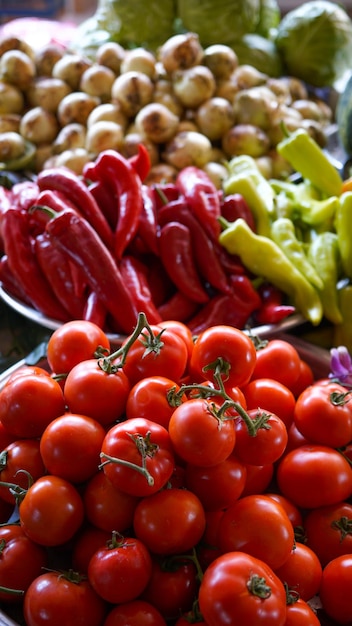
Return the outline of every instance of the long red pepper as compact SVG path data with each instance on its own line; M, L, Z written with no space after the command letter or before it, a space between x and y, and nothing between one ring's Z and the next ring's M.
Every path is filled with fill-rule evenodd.
M109 225L99 206L87 187L77 174L67 168L58 168L48 168L41 171L37 177L37 182L40 190L50 189L58 191L65 195L68 199L76 205L79 212L88 220L102 240L110 249L113 244L113 234Z
M70 317L57 299L41 269L34 251L30 231L30 215L26 212L19 209L10 209L3 215L2 222L2 230L4 238L5 252L8 258L9 266L15 278L25 293L32 306L48 317L62 321L67 321Z
M174 283L176 287L192 300L196 302L203 303L208 302L209 297L204 288L194 261L191 234L189 228L179 222L173 221L167 223L160 229L159 240L160 257L171 279Z
M139 177L142 183L144 182L148 175L150 171L151 167L151 162L150 155L147 149L144 144L140 143L138 146L138 151L136 155L134 155L128 159L130 164L132 165Z
M102 303L95 291L90 291L87 297L82 317L85 320L93 322L101 328L105 328L107 312L106 307Z
M214 244L206 232L203 227L191 212L185 199L181 198L168 204L158 210L158 223L160 227L171 221L177 221L183 224L189 228L191 235L195 259L199 272L203 277L213 287L223 293L229 293L230 289L226 274L220 262L217 252L218 248L214 246Z
M155 199L153 191L147 185L142 185L142 207L139 218L137 233L139 235L149 251L157 255L158 255L157 228L157 219Z
M174 319L183 322L185 322L193 316L199 309L200 305L193 300L189 299L183 292L177 290L170 298L161 304L158 308L159 313L163 320L170 320Z
M48 223L46 229L50 236L54 238L71 259L75 263L82 269L87 283L107 309L122 332L129 334L135 326L139 312L137 307L124 283L119 269L112 254L102 241L90 223L86 220L71 212L63 212L53 217Z
M188 166L179 171L176 180L176 185L184 196L187 202L197 218L213 240L217 240L220 234L221 228L218 219L221 213L220 208L220 200L219 193L212 181L205 171L193 166Z
M89 183L88 188L90 192L96 201L109 224L113 232L116 227L118 216L118 209L117 205L116 200L102 180L98 180Z
M145 313L149 323L156 324L162 320L161 316L156 307L153 301L151 292L148 283L146 266L139 260L137 258L130 255L124 255L121 260L119 265L122 276L125 283L132 295L134 300L137 304L139 310Z
M0 282L5 290L11 296L18 299L21 302L30 306L32 305L26 294L16 279L11 270L9 266L7 254L3 254L0 259Z
M115 195L118 206L118 218L114 236L114 251L116 259L120 260L124 252L136 234L138 229L139 218L142 208L142 202L141 180L133 167L125 157L116 151L112 150L106 150L97 157L95 164L97 174L110 188Z

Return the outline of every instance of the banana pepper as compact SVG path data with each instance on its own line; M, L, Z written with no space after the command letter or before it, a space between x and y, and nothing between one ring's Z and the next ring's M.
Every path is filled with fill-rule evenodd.
M339 324L343 321L338 302L338 296L337 285L340 273L340 258L338 244L338 239L336 233L327 231L317 235L308 247L308 258L317 271L323 282L323 288L318 290L322 304L325 318L334 324Z
M276 204L278 216L288 218L295 222L300 222L307 226L317 227L321 226L329 230L339 204L339 197L335 195L323 198L321 193L312 185L310 181L305 180L297 184L273 179L269 182L276 194Z
M344 275L350 279L352 279L352 237L351 239L352 231L352 191L347 191L341 195L339 199L339 205L336 211L334 225L337 236L342 268Z
M338 301L341 314L341 322L333 327L333 337L332 341L334 346L338 346L342 345L347 347L347 348L352 354L352 320L351 316L352 304L352 285L348 282L341 287L338 291Z
M315 326L321 322L323 315L323 307L317 290L295 266L276 243L270 238L254 233L243 219L239 218L231 224L220 234L219 241L229 253L239 256L245 267L252 273L270 282L291 298L298 311Z
M300 173L304 179L308 180L321 191L328 196L339 196L342 192L342 179L339 173L329 159L327 155L313 138L309 134L305 129L300 128L285 137L277 144L276 148L279 154L290 163L294 170Z

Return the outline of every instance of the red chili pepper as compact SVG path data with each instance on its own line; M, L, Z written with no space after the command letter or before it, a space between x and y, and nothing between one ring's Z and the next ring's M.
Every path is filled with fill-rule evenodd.
M258 289L258 293L261 299L261 305L255 315L256 322L260 324L276 324L278 323L290 315L296 312L296 307L284 304L284 294L274 285L267 283L262 283Z
M128 160L140 178L141 182L144 182L149 174L151 167L151 162L150 155L147 149L144 144L140 143L138 146L138 153L129 158Z
M141 182L133 167L125 157L116 151L112 150L106 150L99 155L96 161L96 168L101 180L103 180L112 190L118 202L118 218L116 228L114 234L114 251L116 259L120 260L127 247L137 233L139 218L142 208L142 199Z
M188 166L179 171L176 180L176 185L184 196L194 214L213 240L217 241L221 231L220 224L218 220L221 214L219 193L214 184L207 174L202 170L194 166Z
M107 247L112 248L113 242L113 234L109 225L98 204L81 178L72 171L65 167L59 168L47 168L38 173L37 182L40 190L50 189L61 192L69 201L74 203L78 210L90 223Z
M38 235L35 239L35 251L39 265L43 273L49 282L56 296L70 316L73 318L81 318L84 310L84 300L76 295L72 275L72 266L66 254L48 234L49 233L45 232Z
M149 255L148 258L148 282L152 295L153 301L157 307L168 300L175 290L175 285L171 280L159 256Z
M179 222L173 221L167 223L160 229L159 240L160 257L171 279L179 290L195 302L204 303L208 301L209 297L202 284L194 259L191 235L189 228Z
M186 200L181 198L177 200L169 203L160 209L158 213L158 222L161 227L171 221L177 221L187 226L190 230L196 265L201 276L214 288L223 293L229 293L230 290L226 274L219 260L218 249L214 244L200 223L192 214Z
M233 274L229 276L229 281L231 286L232 294L242 299L246 304L249 309L253 312L260 308L262 304L261 298L258 292L254 286L248 275L242 274Z
M11 190L12 198L12 202L13 206L21 209L28 210L30 206L34 203L39 193L39 188L37 182L33 181L26 180L15 184Z
M210 327L216 325L229 325L240 329L244 328L252 312L252 310L242 298L235 294L225 295L227 294L218 294L211 299L193 318L186 322L193 334L198 334Z
M29 213L18 209L10 209L3 215L2 228L4 237L5 251L11 271L25 293L27 298L36 309L45 315L51 318L62 321L66 321L69 317L67 313L55 296L50 285L40 267L35 253L30 232L30 226Z
M117 204L116 199L110 192L106 185L100 180L99 180L89 183L88 188L90 192L99 206L102 212L109 224L113 232L116 227L118 216Z
M84 320L93 322L101 328L105 328L107 313L106 307L102 303L95 291L90 291L87 297L82 317Z
M129 334L135 326L138 315L138 309L123 281L120 271L111 252L104 244L94 229L88 221L72 212L64 211L48 222L46 230L74 262L82 269L87 283L110 313L121 332Z
M142 185L141 189L142 193L142 206L139 218L137 233L145 244L147 251L151 252L158 255L157 226L157 218L155 200L153 192L148 186Z
M140 260L130 255L124 255L121 260L119 266L123 280L137 305L139 311L145 313L149 323L154 324L158 324L162 319L153 301L147 278L147 268Z
M246 221L250 228L254 231L256 230L256 226L253 214L248 204L244 198L241 194L235 193L227 196L223 196L220 202L220 206L221 216L225 218L229 222L234 222L237 218L242 218Z
M47 223L50 218L46 211L34 210L37 207L46 207L51 209L56 212L60 212L64 210L71 210L76 211L76 208L60 192L46 189L47 190L40 191L32 204L27 209L30 213L34 236L44 231Z
M189 299L183 292L177 290L170 298L158 307L158 310L163 320L177 320L183 322L185 322L191 318L199 309L200 305L193 300Z
M181 194L179 188L175 184L171 183L166 183L162 184L155 184L151 186L154 195L156 208L157 211L163 206L169 202L176 200L180 197Z
M24 291L21 286L16 279L11 270L9 266L7 254L3 254L0 259L0 281L4 289L12 296L16 298L21 302L26 304L32 307L32 304Z

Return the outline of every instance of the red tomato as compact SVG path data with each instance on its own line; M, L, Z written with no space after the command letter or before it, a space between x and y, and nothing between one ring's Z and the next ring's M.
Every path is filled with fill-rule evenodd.
M294 528L295 529L303 526L303 517L301 512L299 508L294 505L291 501L286 498L282 494L276 493L266 492L265 495L272 498L280 504L285 510Z
M118 604L137 599L145 588L150 578L152 570L152 561L149 551L139 539L134 537L122 537L114 532L108 544L96 551L91 558L88 567L88 578L92 586L98 595L109 603Z
M303 435L298 429L294 421L288 429L288 440L287 445L285 451L285 455L289 452L294 449L310 443L310 441L305 437Z
M121 490L113 485L104 472L97 472L86 484L83 494L83 498L86 517L93 525L102 530L111 532L114 530L121 533L131 526L133 522L133 517L136 506L139 501L138 497L129 494Z
M134 514L133 526L135 534L148 548L152 553L160 555L182 554L192 549L200 541L205 529L205 515L203 507L197 496L187 489L177 489L169 488L142 499L137 505Z
M250 419L254 422L256 432L255 436L251 434L246 423L242 417L236 418L235 423L236 441L234 451L239 460L244 463L256 465L267 465L275 462L281 457L285 450L288 439L287 428L283 421L275 414L269 413L262 409L251 409L246 411Z
M214 466L197 466L190 464L186 465L185 481L187 488L197 495L206 511L212 511L228 507L240 497L243 491L245 485L247 472L245 467L233 453L227 459Z
M316 613L312 609L309 604L302 599L299 598L290 603L287 606L287 610L285 626L320 626L321 623Z
M91 359L80 362L71 369L66 379L64 387L64 396L69 409L73 413L79 413L93 418L101 424L105 426L109 425L118 420L124 413L126 406L127 399L130 389L130 383L124 371L120 368L116 371L111 372L104 370L104 360Z
M300 395L301 392L309 386L314 383L314 374L312 369L308 362L301 358L300 363L300 367L299 376L295 383L291 386L291 390L296 398Z
M130 602L121 604L112 608L108 614L104 622L103 626L167 626L166 622L155 606L143 600L135 600Z
M164 320L157 324L162 328L169 329L174 333L182 338L185 342L187 347L188 355L188 360L190 360L191 355L193 351L193 344L194 346L193 336L191 331L187 325L177 320Z
M322 385L316 384L309 387L304 390L297 399L294 415L294 420L297 428L307 439L314 443L330 446L335 448L342 447L350 442L352 438L352 403L350 395L342 385L332 382L331 383Z
M1 421L0 424L0 451L7 447L11 443L16 440L16 437L7 432L2 423Z
M260 408L266 412L275 414L283 421L287 428L292 424L295 405L295 398L291 390L281 383L273 379L267 378L259 378L253 380L242 389L246 399L247 410Z
M327 564L323 570L322 579L320 589L320 597L324 611L334 620L339 624L350 624L352 621L352 605L351 601L352 591L352 554L345 554L334 559Z
M242 497L246 495L257 494L263 493L267 489L271 482L274 474L274 464L272 463L267 465L257 466L248 464L244 464L246 468L246 480L244 488L242 493Z
M193 562L176 555L170 558L167 557L162 559L154 556L153 561L151 577L141 597L153 605L162 615L164 619L169 620L177 618L182 612L187 611L192 607L198 591L197 569Z
M41 455L39 439L20 439L10 444L2 451L0 459L0 479L1 483L9 483L13 485L17 485L26 491L31 481L34 481L47 472ZM0 497L8 503L15 504L15 498L10 488L0 484Z
M255 367L252 376L252 380L260 378L271 378L281 383L290 389L296 384L300 374L300 356L297 350L293 345L286 341L281 339L270 339L264 346L257 350Z
M102 348L102 353L106 354L110 352L110 342L104 331L98 326L90 321L82 320L72 320L62 325L52 333L49 339L47 347L47 359L52 372L58 374L67 373L71 370L73 366L84 360L91 359L95 356L96 351Z
M26 626L63 626L76 626L80 624L87 626L101 626L106 612L106 604L96 593L86 579L79 580L74 573L64 574L60 572L49 571L37 577L30 585L25 596L23 610Z
M10 375L7 379L5 384L9 384L18 377L24 376L31 375L43 376L50 377L50 372L42 367L34 365L25 365L20 367L10 374Z
M352 504L348 502L340 502L327 506L323 506L309 511L304 520L304 527L307 544L316 554L323 566L335 558L344 554L352 553L352 535L351 531L352 523Z
M173 472L175 464L172 446L168 431L162 426L152 421L141 418L135 418L118 424L110 428L105 437L101 450L103 471L114 486L129 494L141 497L155 493L165 486Z
M22 592L22 594L13 594L0 590L0 601L8 603L14 603L22 600L22 596L34 579L39 576L43 568L47 566L47 554L44 548L31 540L21 531L17 533L11 533L6 526L0 529L0 588L6 588Z
M205 511L206 519L206 527L201 541L197 547L197 556L203 571L205 571L206 567L222 553L218 547L219 536L218 534L220 521L224 511L222 510L215 511Z
M163 376L153 376L144 378L135 384L130 391L127 399L126 410L126 417L130 419L139 417L155 421L168 429L170 419L175 407L169 400L169 395L173 390L177 393L181 387L170 379ZM186 396L184 396L182 401L186 401Z
M148 376L165 376L179 383L186 369L188 360L188 350L185 341L170 329L163 329L161 326L151 325L152 335L145 329L141 334L132 344L129 348L123 368L132 385ZM130 340L128 337L122 346L125 346Z
M80 483L86 481L98 471L101 447L105 434L103 426L97 421L89 417L68 412L52 421L43 432L40 442L40 451L48 473L59 476L73 483Z
M286 561L290 554L294 543L294 530L286 512L281 505L265 495L258 494L242 497L225 510L219 524L219 547L223 553L234 551L243 551L266 562L273 569L280 567Z
M19 439L40 437L47 425L54 419L65 412L65 403L62 390L59 383L49 376L39 376L31 374L31 375L17 377L10 383L4 386L0 393L0 420L7 432Z
M215 368L217 368L222 379L226 381L226 385L235 387L245 385L249 380L254 370L256 359L256 351L252 340L244 333L240 330L229 326L220 325L214 326L202 332L197 338L194 345L190 365L191 374L197 381L206 380L214 381Z
M174 411L169 422L169 433L172 444L177 454L183 460L194 465L207 466L215 465L223 461L232 453L235 443L235 430L233 420L218 417L219 406L210 400L198 398L189 400L179 405Z
M300 508L310 509L332 504L348 499L352 492L352 470L348 462L339 452L332 448L315 444L308 444L292 450L280 460L277 469L277 480L280 492Z
M19 507L20 523L26 535L41 546L57 546L65 543L72 538L82 524L84 517L84 509L81 497L75 487L67 481L57 476L46 475L38 479L28 490Z
M99 549L105 546L107 542L111 537L111 532L105 531L91 525L88 525L79 531L77 536L74 539L72 550L72 566L74 570L82 574L87 574L89 562L94 553Z
M288 588L299 594L299 597L306 601L312 599L319 591L322 575L322 567L316 554L306 545L296 541L288 558L281 567L275 568L275 572L282 582L287 584Z
M211 563L206 570L200 585L199 594L199 607L207 626L226 626L238 624L269 626L284 626L286 617L286 592L282 583L266 563L244 552L237 551L224 554Z

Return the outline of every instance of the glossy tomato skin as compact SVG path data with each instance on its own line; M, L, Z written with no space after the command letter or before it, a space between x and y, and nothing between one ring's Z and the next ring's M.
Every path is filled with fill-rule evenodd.
M279 503L283 507L287 514L294 528L301 527L303 526L303 516L301 510L297 507L289 500L286 497L279 493L274 493L266 491L265 494L266 496L270 497Z
M250 495L264 493L266 489L270 486L272 479L274 475L274 463L269 464L256 466L249 464L244 464L246 468L246 480L244 488L241 496Z
M318 557L323 567L330 561L339 556L352 553L352 534L350 530L352 523L352 504L349 502L339 502L329 506L319 507L308 512L304 519L304 527L307 544L315 553Z
M190 372L196 381L207 380L214 381L214 369L203 370L203 369L216 361L221 358L225 363L228 370L227 374L222 374L223 379L229 387L243 386L248 383L253 372L256 360L256 351L252 340L244 333L240 330L229 326L220 325L214 326L202 332L197 338L194 344L190 365Z
M126 603L120 604L112 608L105 619L103 626L131 626L167 626L166 622L158 610L152 604L140 599Z
M290 389L296 384L300 374L300 363L301 359L297 350L293 345L281 339L271 339L261 348L257 352L257 356L254 370L252 376L252 380L259 378L271 378L281 383Z
M117 604L131 601L137 599L144 590L149 581L152 570L152 561L150 553L146 547L137 537L117 537L114 533L109 543L95 552L91 558L88 567L88 578L96 593L107 602Z
M181 337L184 341L186 345L188 353L188 361L189 361L193 351L194 342L192 333L188 326L182 322L175 320L162 320L158 325L162 328L168 329L175 334Z
M243 388L243 392L246 399L247 410L260 408L268 413L272 413L276 415L283 421L287 428L290 426L293 420L295 404L295 397L292 391L286 386L276 380L269 378L256 378L250 382Z
M20 591L25 592L33 580L42 573L42 568L47 566L48 559L45 549L28 538L18 526L20 532L16 533L12 533L5 528L0 528L0 587L4 587ZM0 591L0 600L6 604L18 602L22 600L22 596Z
M129 392L126 405L126 415L127 419L137 418L138 417L153 420L167 428L172 414L175 408L168 400L168 395L171 390L179 391L180 386L170 379L163 376L153 376L144 378L136 383ZM183 401L187 400L185 395Z
M238 624L250 624L254 626L284 626L286 617L286 593L282 583L266 563L245 553L236 551L227 553L219 557L209 565L204 574L199 591L199 603L200 609L207 626L234 626ZM253 584L256 577L263 578L268 588L266 597L260 598L255 594Z
M133 495L129 494L114 486L107 477L104 472L99 471L87 482L82 495L85 509L85 515L89 522L99 529L110 532L115 531L122 533L133 524L133 518L135 509L140 499Z
M103 470L113 485L129 494L141 497L155 493L164 486L171 477L175 466L174 453L168 431L162 426L152 421L141 418L136 418L117 424L109 429L104 439L101 450ZM117 462L107 460L106 455L115 459L126 460L140 468L144 467L139 442L143 441L142 448L148 447L145 459L145 465L150 479L135 469L128 467Z
M299 431L311 442L336 448L345 446L352 440L352 403L350 395L342 385L332 382L328 384L321 385L317 383L305 389L297 399L294 414L295 423Z
M287 605L287 614L286 619L285 626L320 626L321 623L317 615L310 606L307 602L300 598L291 603Z
M125 411L127 399L131 385L126 375L122 369L111 373L105 371L99 365L99 361L95 359L89 359L76 364L70 371L66 379L64 386L64 397L69 409L73 413L82 414L91 417L106 427L121 418Z
M186 370L188 361L188 350L185 341L170 329L164 329L160 326L150 325L155 338L162 332L161 339L161 346L146 352L146 344L143 340L143 334L148 340L149 334L146 330L133 343L129 349L125 363L123 367L124 371L131 383L133 385L140 380L148 376L165 376L179 383Z
M38 576L30 585L25 596L23 610L27 626L45 626L49 624L53 626L96 626L101 626L107 610L106 604L95 592L88 581L73 582L57 572L49 571Z
M59 476L73 483L81 483L87 480L97 472L99 467L101 446L105 435L105 431L102 425L94 419L87 416L68 412L49 423L44 431L40 440L40 452L48 473Z
M1 460L4 465L0 472L0 481L3 482L15 484L25 489L28 487L28 473L34 481L47 472L41 455L39 439L23 439L17 440L6 447L1 454ZM15 498L8 487L0 485L0 497L13 505L15 504Z
M192 492L186 489L175 489L169 488L142 499L137 505L134 514L133 526L135 535L145 544L152 553L162 555L183 554L195 547L200 540L204 532L206 523L204 509L198 497Z
M287 584L290 589L299 594L299 597L306 601L311 600L319 591L322 575L322 566L316 554L305 544L296 541L287 560L284 562L282 566L274 570L276 574L282 582Z
M256 465L267 465L271 463L275 463L281 457L285 450L288 439L288 435L286 426L282 419L276 415L261 409L247 409L247 413L254 423L262 422L262 426L257 429L254 436L250 435L247 425L243 419L239 417L234 421L236 436L236 442L234 451L239 460L244 463Z
M264 561L273 569L280 567L286 560L290 554L294 543L294 530L286 512L281 505L265 495L259 494L242 497L227 509L220 520L218 537L219 547L223 553L237 551L245 552Z
M350 624L352 620L352 605L351 601L352 587L352 554L347 554L335 558L327 564L323 570L322 580L319 593L322 604L324 610L330 618L340 624Z
M214 403L205 399L195 398L181 404L175 409L170 419L168 431L174 448L178 456L184 461L195 465L206 466L215 465L223 461L232 453L235 443L235 431L233 419L222 420L219 424L219 419L214 413Z
M315 444L307 444L292 450L280 460L277 469L276 476L280 492L300 508L312 509L349 499L352 492L352 470L348 462L339 452L332 448Z
M81 526L84 518L84 508L82 499L76 488L69 482L57 476L45 475L37 480L28 490L19 507L20 522L25 534L35 542L41 545L50 547L62 545L72 538Z
M0 393L0 420L7 432L19 439L26 438L36 438L41 436L45 428L51 421L65 412L65 403L60 383L48 376L32 375L16 377L12 382L4 386Z
M68 373L72 367L81 361L93 358L95 353L100 346L108 353L110 350L110 342L104 331L94 323L84 320L72 320L62 325L52 333L49 339L47 347L47 359L52 372L59 374Z
M102 530L92 525L85 525L78 533L74 539L72 550L72 559L71 559L73 570L79 572L83 575L87 575L89 562L94 553L99 549L104 547L111 537L111 532Z

